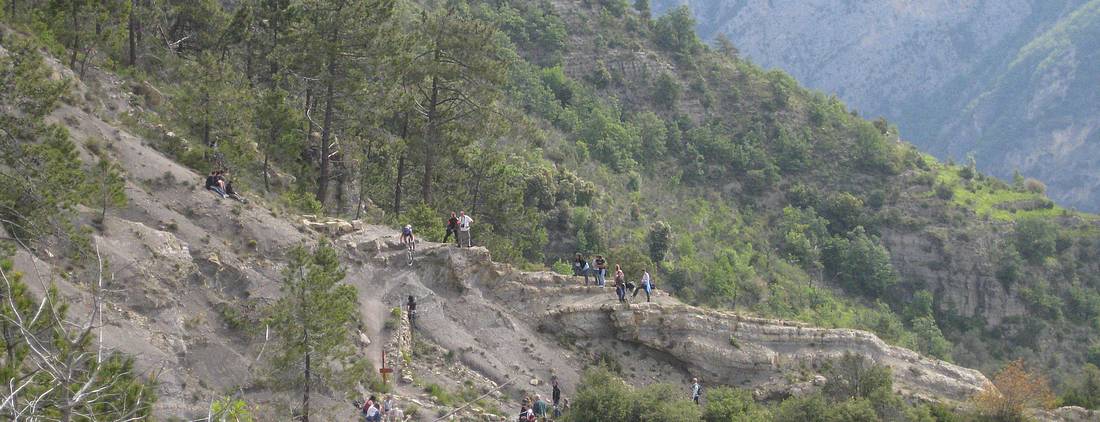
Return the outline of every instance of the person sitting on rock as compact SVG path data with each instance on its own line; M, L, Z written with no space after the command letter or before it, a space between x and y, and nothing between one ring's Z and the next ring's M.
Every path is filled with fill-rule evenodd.
M212 170L206 179L205 188L214 192L223 198L223 199L228 197L221 184L219 180L219 172Z
M234 190L232 181L227 178L228 172L223 170L223 171L218 172L219 178L224 192L227 196L243 203L247 203L247 201L244 197L240 195Z
M589 272L590 268L588 263L583 256L578 252L572 266L573 268L574 276L579 276L583 275L584 279L584 282L586 286L589 284Z
M413 229L411 225L405 225L402 229L401 237L400 238L400 242L402 245L415 250L415 240L413 232Z

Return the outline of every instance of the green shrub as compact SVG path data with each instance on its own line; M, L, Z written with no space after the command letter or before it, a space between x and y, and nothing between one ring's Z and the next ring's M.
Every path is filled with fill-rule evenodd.
M1018 221L1015 231L1015 242L1016 248L1023 257L1033 264L1037 264L1055 253L1058 234L1058 227L1050 221L1039 218L1031 218Z
M767 410L756 404L750 391L723 386L706 390L702 418L705 422L747 422L768 420L769 416Z

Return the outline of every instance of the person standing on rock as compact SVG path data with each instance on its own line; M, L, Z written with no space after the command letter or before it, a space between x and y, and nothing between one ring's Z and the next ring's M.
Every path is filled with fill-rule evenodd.
M616 264L616 270L614 276L614 285L619 302L622 303L626 301L626 292L627 286L624 273L621 268L622 265Z
M467 215L466 215L464 211L460 211L460 215L458 218L458 222L459 236L457 236L460 248L463 242L467 243L467 247L472 247L472 242L470 230L470 225L475 221Z
M408 317L411 328L415 328L416 314L416 309L417 305L414 296L410 295L406 304L407 308Z
M601 255L597 255L594 261L595 267L596 284L601 287L605 287L605 281L607 269L607 263L605 259Z
M548 407L547 403L543 400L539 394L536 394L534 403L532 407L533 412L537 419L541 420L545 420L547 415Z
M561 392L557 378L556 377L552 379L552 403L554 407L558 407L561 397Z
M692 379L691 393L693 402L698 405L700 403L700 399L702 394L702 387L697 378Z
M456 215L456 214L453 210L449 219L447 220L445 237L443 238L442 243L446 243L452 234L454 237L458 246L462 246L459 242L459 235L458 231L459 225L459 220Z
M647 270L643 269L643 275L638 286L634 291L632 297L637 297L638 292L644 290L646 297L646 301L650 302L651 298L650 298L653 287L651 277Z

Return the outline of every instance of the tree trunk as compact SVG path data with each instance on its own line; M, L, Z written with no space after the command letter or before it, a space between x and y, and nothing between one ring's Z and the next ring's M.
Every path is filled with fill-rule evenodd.
M320 169L318 181L317 199L323 206L326 200L330 173L330 141L332 134L333 111L335 99L334 94L336 59L336 55L334 51L330 55L330 60L328 64L328 78L326 90L326 103L320 150L321 151L320 164Z
M128 25L128 36L129 50L128 58L130 67L134 67L136 64L136 35L137 19L135 15L138 8L138 4L137 0L131 0L131 10L129 14Z
M394 207L394 215L399 217L401 210L402 186L405 170L406 152L402 152L399 158L397 166L397 174L395 186Z
M398 160L397 177L395 185L394 214L396 216L400 215L401 207L402 188L405 171L405 167L407 155L407 150L403 150ZM408 134L409 114L404 112L401 133L401 139L407 139Z
M304 384L302 412L302 422L309 422L309 413L311 382L311 354L308 350L309 344L309 332L307 326L303 323L303 330L304 338L306 342L307 350L304 357Z
M358 196L355 216L355 220L360 220L363 204L363 198L365 194L365 186L366 182L367 166L370 161L373 143L373 139L368 139L362 164L360 168L358 187Z
M78 1L71 1L71 20L72 30L74 34L71 48L72 50L70 57L70 61L69 65L70 69L75 69L76 62L80 39L79 32L80 29L78 19L77 9Z
M270 171L269 162L269 154L268 152L273 144L269 144L267 149L265 149L262 167L264 187L265 192L270 192L269 171ZM268 141L274 143L274 136ZM274 129L272 132L274 133Z
M424 172L422 182L422 196L425 203L429 205L432 201L432 184L435 160L433 154L433 143L439 143L438 138L438 99L439 89L437 77L432 76L432 85L427 116L428 120L428 127L427 136L424 142ZM438 50L435 52L437 61L440 54Z

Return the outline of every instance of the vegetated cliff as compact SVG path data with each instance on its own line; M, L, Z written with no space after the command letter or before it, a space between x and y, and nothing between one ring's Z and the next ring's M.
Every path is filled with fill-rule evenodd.
M1100 209L1100 184L1095 157L1098 151L1095 88L1098 62L1095 57L1100 2L1081 0L1011 0L991 2L908 1L866 2L819 0L794 3L699 0L660 0L653 3L659 12L687 3L695 12L702 37L711 38L724 33L745 56L766 67L785 69L805 85L836 94L866 116L883 116L897 123L906 138L942 158L961 160L973 153L981 169L1003 178L1010 178L1014 170L1047 182L1052 198L1065 205L1091 210Z
M543 382L556 375L569 388L578 382L580 372L600 352L625 363L624 377L635 383L682 382L699 375L712 385L724 383L760 389L763 398L811 389L813 377L822 364L847 352L859 354L892 368L899 390L923 399L963 401L989 383L980 373L887 345L871 334L853 330L824 330L799 324L694 308L658 292L653 304L618 305L610 289L578 286L579 279L546 272L527 273L492 261L484 248L462 249L422 242L410 267L391 229L356 223L349 234L331 233L348 270L347 282L358 287L365 337L362 352L380 364L380 351L390 350L390 362L405 379L396 389L400 396L432 407L432 400L419 397L419 386L430 382L461 389L466 379L488 387L513 382L507 392L528 390L529 379ZM109 266L103 336L106 347L135 356L139 371L157 380L159 400L155 412L162 417L200 417L213 398L237 391L262 411L258 416L274 418L289 413L292 406L264 381L265 335L254 324L261 306L277 298L284 249L322 236L308 222L255 203L246 205L219 199L201 188L201 176L169 160L141 138L89 111L120 117L126 114L125 95L114 91L117 80L107 77L98 80L110 94L92 97L83 107L65 106L54 113L82 146L94 141L127 169L128 206L109 216L93 239ZM91 305L83 282L56 276L63 271L50 265L63 262L44 249L36 257L20 251L15 264L38 293L47 282L55 282L77 316ZM450 351L448 369L428 364L397 359L411 347L404 324L383 324L409 294L421 299L418 339ZM331 417L346 417L349 409L338 397L323 393L322 410ZM516 400L512 395L496 395L502 405Z

